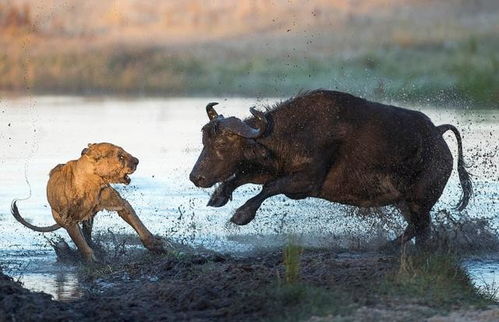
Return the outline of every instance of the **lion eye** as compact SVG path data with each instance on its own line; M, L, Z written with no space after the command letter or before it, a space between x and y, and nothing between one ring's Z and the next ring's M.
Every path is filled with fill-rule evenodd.
M120 155L118 156L120 160L124 160L124 156L122 155Z

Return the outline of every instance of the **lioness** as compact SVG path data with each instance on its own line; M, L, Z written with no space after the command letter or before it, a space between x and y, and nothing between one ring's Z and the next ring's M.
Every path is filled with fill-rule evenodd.
M22 218L18 210L15 199L13 202L11 211L14 217L26 227L39 232L49 232L54 231L62 227L66 229L68 233L87 262L97 262L94 252L90 246L93 218L96 213L104 209L117 212L127 223L131 225L138 234L145 247L154 252L164 252L161 241L155 238L143 224L131 206L110 184L115 183L129 184L131 180L129 175L135 171L139 160L128 153L120 147L109 143L99 143L90 145L82 151L79 159L70 161L65 164L60 164L50 171L47 187L47 198L52 210L52 214L57 224L46 227L40 227L32 225ZM82 228L77 224L82 223Z

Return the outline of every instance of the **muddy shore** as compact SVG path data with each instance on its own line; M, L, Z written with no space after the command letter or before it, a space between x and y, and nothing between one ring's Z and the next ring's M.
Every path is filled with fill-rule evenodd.
M315 321L346 320L372 321L376 320L415 321L430 319L434 321L467 320L492 321L499 319L499 306L486 294L480 294L471 284L465 273L444 256L419 260L417 255L404 257L377 253L339 253L326 249L302 249L298 247L272 251L238 258L214 253L205 254L172 253L162 256L153 256L145 252L132 253L125 259L109 264L79 267L79 279L84 288L84 296L69 302L57 302L50 295L29 291L5 275L0 275L0 321L85 321L232 320L311 320Z

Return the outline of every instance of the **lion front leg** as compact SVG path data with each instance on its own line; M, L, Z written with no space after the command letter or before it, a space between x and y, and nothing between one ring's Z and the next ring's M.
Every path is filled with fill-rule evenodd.
M124 219L137 233L144 246L149 250L156 253L164 253L165 251L163 243L160 238L155 237L145 226L136 214L132 206L126 200L121 197L117 191L111 188L106 188L101 194L102 207L107 210L112 211L117 211L120 217Z

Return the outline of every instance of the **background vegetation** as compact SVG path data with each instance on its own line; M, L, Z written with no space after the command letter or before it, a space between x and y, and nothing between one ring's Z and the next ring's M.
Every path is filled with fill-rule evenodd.
M212 2L176 0L150 3L142 1L89 1L70 3L56 1L8 0L0 3L0 90L26 93L172 95L290 96L303 89L324 88L343 90L377 100L465 107L499 107L499 2L494 0L404 1L387 0L329 1L234 1L224 0Z

